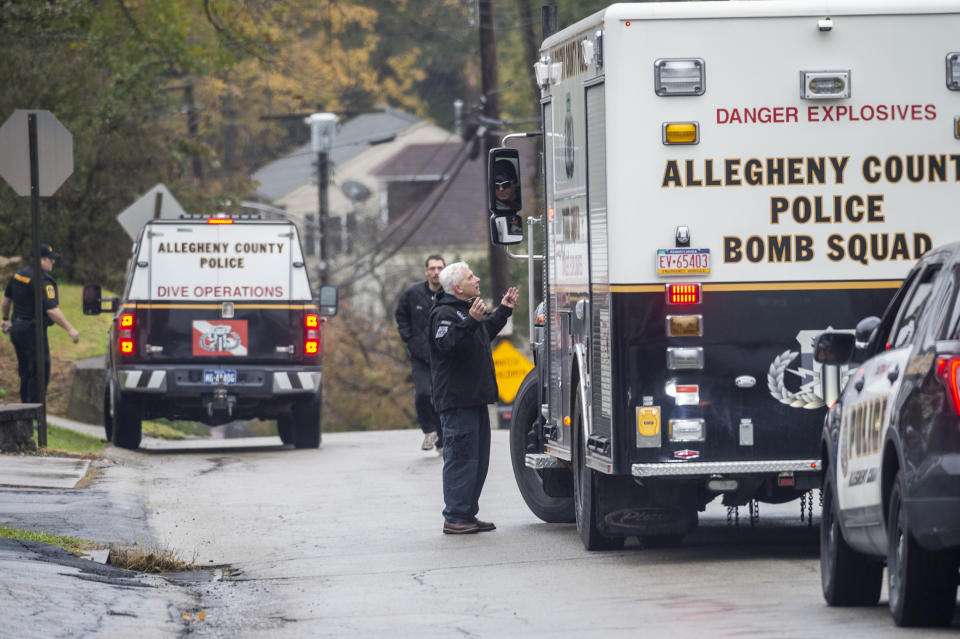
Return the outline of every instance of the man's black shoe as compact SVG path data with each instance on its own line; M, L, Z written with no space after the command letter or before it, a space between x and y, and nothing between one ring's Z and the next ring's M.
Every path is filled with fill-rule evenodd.
M481 529L478 524L478 522L453 522L445 520L443 528L443 534L471 534L479 532Z
M474 522L478 528L478 532L492 531L497 529L493 522L489 522L478 520Z

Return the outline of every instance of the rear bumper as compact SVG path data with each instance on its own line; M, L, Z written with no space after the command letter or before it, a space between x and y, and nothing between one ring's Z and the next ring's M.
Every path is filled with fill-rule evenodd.
M693 476L727 475L761 474L785 472L821 472L821 459L809 459L807 460L781 460L690 462L680 461L674 462L640 463L631 465L631 474L637 478L660 477Z
M159 366L117 368L117 379L120 390L125 393L149 395L163 395L172 399L204 396L221 387L230 395L246 398L304 395L318 392L322 376L320 367L297 367L189 365L169 367ZM237 382L228 384L204 383L204 371L227 370L236 371Z

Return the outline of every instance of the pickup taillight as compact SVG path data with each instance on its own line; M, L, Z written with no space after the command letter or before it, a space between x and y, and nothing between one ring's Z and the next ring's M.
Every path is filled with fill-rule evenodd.
M304 316L304 340L303 351L305 355L319 356L322 351L322 341L320 315L309 313Z
M117 347L118 351L124 355L132 355L135 351L135 342L134 338L135 318L134 314L128 313L122 313L117 319L116 331Z

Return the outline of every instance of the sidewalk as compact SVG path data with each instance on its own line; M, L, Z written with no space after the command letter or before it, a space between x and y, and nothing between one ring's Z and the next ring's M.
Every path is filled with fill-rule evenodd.
M73 489L86 474L91 462L87 459L32 455L0 455L0 486L54 489ZM47 414L47 423L101 439L105 438L102 426L94 426Z

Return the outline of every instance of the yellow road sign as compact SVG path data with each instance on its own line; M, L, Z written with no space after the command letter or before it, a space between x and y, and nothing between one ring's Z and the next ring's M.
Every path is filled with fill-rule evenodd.
M493 358L500 399L507 404L513 401L523 380L529 371L533 369L533 364L508 341L501 341L493 350Z

